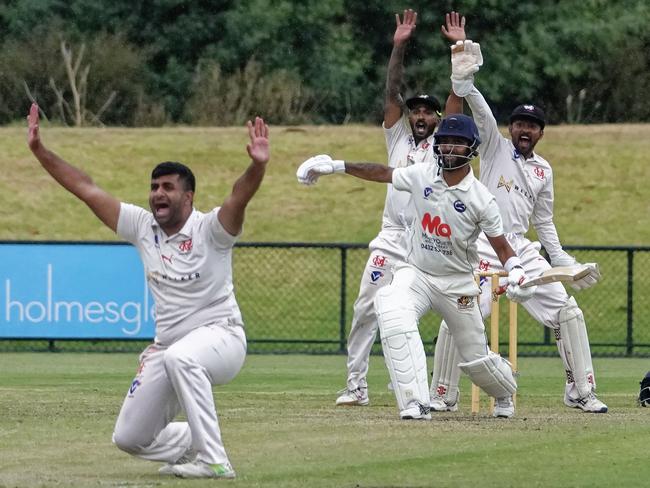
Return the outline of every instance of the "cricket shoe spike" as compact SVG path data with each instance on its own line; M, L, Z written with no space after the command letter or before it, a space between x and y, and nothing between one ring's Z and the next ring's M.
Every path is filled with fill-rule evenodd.
M172 471L175 476L182 478L219 478L232 479L236 477L235 471L229 463L219 464L210 464L196 460L192 462L183 464L177 464L172 467Z

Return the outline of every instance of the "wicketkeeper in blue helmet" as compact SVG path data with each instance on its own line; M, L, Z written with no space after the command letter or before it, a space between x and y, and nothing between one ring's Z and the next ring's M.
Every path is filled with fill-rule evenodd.
M478 147L481 142L477 127L472 118L462 114L454 114L444 118L441 122L437 131L434 135L434 152L437 156L437 163L440 169L445 170L454 170L459 169L469 164L473 158L477 156L478 152Z

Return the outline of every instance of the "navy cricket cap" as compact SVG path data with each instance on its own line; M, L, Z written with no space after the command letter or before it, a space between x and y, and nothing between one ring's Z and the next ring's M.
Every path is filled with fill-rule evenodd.
M511 125L515 120L528 119L532 120L540 125L541 129L544 129L546 121L545 120L545 115L543 110L537 106L530 104L524 104L516 107L510 116L509 121Z
M405 102L406 106L411 109L418 104L423 104L433 109L440 114L441 110L441 106L439 101L434 96L425 94L419 94L408 98Z

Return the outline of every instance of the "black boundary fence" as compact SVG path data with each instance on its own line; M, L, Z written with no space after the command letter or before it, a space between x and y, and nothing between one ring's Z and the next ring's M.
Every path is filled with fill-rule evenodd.
M245 320L250 352L283 354L294 353L319 354L344 354L358 286L368 255L367 245L361 244L337 243L250 243L237 243L234 252L234 278L237 298ZM614 357L650 357L650 246L564 246L581 262L598 262L604 278L597 286L574 294L586 319L593 356ZM67 339L53 337L0 339L0 351L96 351L100 352L139 351L149 341L99 338ZM550 328L539 326L520 306L519 319L519 355L524 356L543 356L558 355ZM428 353L432 353L440 317L430 312L421 319L420 328ZM499 344L505 353L507 349L507 307L501 306L501 336L506 342ZM35 241L34 244L75 244L130 245L116 242L53 242ZM30 244L29 241L4 241L0 244ZM381 353L378 342L374 346L373 353Z

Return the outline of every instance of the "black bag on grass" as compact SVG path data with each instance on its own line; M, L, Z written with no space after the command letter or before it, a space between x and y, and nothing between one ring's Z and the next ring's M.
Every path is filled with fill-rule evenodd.
M640 383L640 387L639 402L640 406L645 407L650 407L650 370L645 376Z

